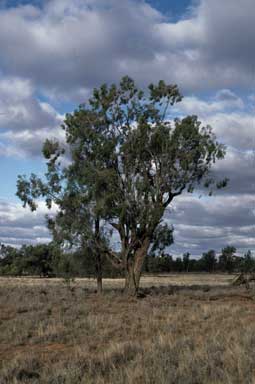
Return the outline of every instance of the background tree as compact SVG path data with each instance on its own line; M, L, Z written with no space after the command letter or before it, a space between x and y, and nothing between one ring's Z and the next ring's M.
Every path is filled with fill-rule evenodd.
M255 271L255 260L253 256L251 251L249 249L244 255L242 262L242 264L241 268L242 272L246 273L253 272Z
M85 277L93 277L97 274L95 260L91 255L91 250L89 246L68 251L62 250L53 243L48 244L26 245L18 248L2 245L0 248L0 275L9 275L13 276L26 275L43 276L47 277L56 276L64 278ZM183 261L180 257L174 258L163 251L157 254L148 252L143 267L143 272L155 274L159 273L180 272L187 271ZM212 272L218 270L225 272L229 271L228 263L223 263L221 258L220 270L216 259L214 250L203 253L201 258L189 258L189 265L188 272ZM254 272L255 268L255 259L249 250L243 257L233 255L232 261L231 272L241 272L247 274ZM102 257L102 276L110 278L125 276L123 269L116 269L106 257Z
M189 270L190 254L191 253L187 252L183 254L183 267L185 272L188 272Z
M210 250L207 252L203 253L202 258L202 260L201 260L204 266L205 271L212 273L215 269L216 263L217 263L216 254L214 250Z
M45 277L53 276L55 274L54 265L57 256L59 258L59 251L52 242L48 244L24 245L18 249L10 246L1 245L1 249L0 266L0 271L2 274L19 275L35 275Z
M229 245L222 249L222 252L220 256L219 257L219 267L221 270L226 271L229 273L231 273L234 269L234 253L236 252L236 248L233 246L229 246Z
M149 249L154 246L157 231L163 220L165 211L174 198L186 191L193 192L195 188L207 187L210 194L213 186L222 187L226 185L226 179L216 183L211 170L212 164L218 159L223 159L225 152L224 146L218 143L209 126L203 127L195 115L172 121L168 118L170 107L182 100L177 85L166 85L162 80L156 85L150 85L146 93L136 87L133 80L124 76L119 86L113 85L109 87L104 85L94 91L91 99L72 114L67 114L63 127L65 131L70 161L69 166L61 167L59 160L63 154L60 144L54 141L46 141L43 152L48 161L48 168L45 181L33 175L27 180L24 176L18 179L18 195L24 203L29 205L32 209L36 209L35 199L43 196L50 208L53 202L59 206L59 213L51 228L59 228L63 238L70 237L81 243L92 238L100 254L105 256L117 267L124 269L126 274L125 290L134 295L138 289L143 262ZM114 246L105 234L111 227L120 242L120 248L117 253ZM100 236L96 236L96 232L91 232L91 211L93 207L93 218L98 218ZM66 211L70 213L67 218Z
M0 269L2 274L8 274L17 275L21 274L21 272L17 265L16 261L19 256L19 253L17 249L13 247L7 245L1 244L0 251Z
M176 272L183 272L184 268L183 267L183 262L181 258L179 257L177 257L175 261L174 268Z
M48 244L40 244L33 246L34 245L29 245L21 247L20 252L20 262L21 268L24 274L38 275L42 277L48 277L53 275L55 273L53 272L54 256L57 254L52 243Z

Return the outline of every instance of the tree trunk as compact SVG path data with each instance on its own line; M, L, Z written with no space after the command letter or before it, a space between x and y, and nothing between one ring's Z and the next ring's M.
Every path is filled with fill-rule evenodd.
M137 294L137 290L138 288L136 284L136 282L134 270L134 263L130 261L128 263L127 271L126 269L125 286L125 293L130 296L134 296Z
M95 266L97 283L97 292L99 295L102 294L103 287L102 286L102 261L100 251L99 249L95 249L96 253L95 258L96 258L95 262ZM100 223L99 218L96 218L95 221L95 237L98 242L100 235Z
M136 295L138 291L139 287L142 268L144 260L147 254L148 249L150 245L150 239L146 238L143 242L140 248L135 252L134 257L132 260L128 260L127 265L125 284L125 293L132 296Z
M99 252L97 250L96 259L96 270L97 288L97 292L99 295L101 294L103 289L102 284L102 267L101 256Z

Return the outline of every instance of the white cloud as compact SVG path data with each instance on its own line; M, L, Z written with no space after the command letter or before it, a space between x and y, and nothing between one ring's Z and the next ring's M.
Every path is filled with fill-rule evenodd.
M207 100L192 96L184 98L183 101L174 108L173 112L178 113L182 116L189 114L193 114L197 115L204 125L209 124L212 128L218 139L222 141L229 146L242 150L248 150L255 149L255 118L254 113L244 101L234 93L226 88L218 91L211 99Z
M45 102L42 102L35 97L35 90L30 81L25 79L8 77L0 79L0 155L17 156L38 155L41 151L43 141L48 137L57 137L63 139L63 132L60 128L63 118L52 106Z
M49 242L51 238L50 234L45 225L45 213L55 214L56 210L55 206L50 212L42 201L38 203L38 208L35 212L31 212L28 208L23 208L21 204L15 203L10 203L4 200L0 200L0 242L11 245L16 246L29 243L34 244L44 242Z
M171 250L176 254L181 254L191 248L193 255L199 256L204 250L213 249L219 252L226 245L231 244L235 246L241 253L246 251L250 248L254 250L255 246L254 233L255 229L254 220L255 218L253 210L255 206L255 199L254 194L243 194L242 197L234 195L217 195L210 198L206 197L198 199L194 196L186 195L176 199L173 205L166 213L166 220L173 224L175 228L174 237L175 235L175 244Z
M249 113L240 113L236 112L228 113L218 113L209 117L207 121L214 129L215 132L226 144L242 150L255 150L255 119L253 115Z
M224 112L228 112L235 109L240 110L244 109L244 103L241 98L237 97L235 94L228 90L218 91L214 99L209 100L209 101L197 98L196 96L185 97L182 102L175 107L174 111L180 111L184 114L196 114L201 117L206 117L211 115L215 115L217 113ZM224 91L225 96L228 91L228 95L232 95L232 98L228 97L222 98L223 93Z
M236 86L250 87L253 76L252 64L254 60L253 37L253 26L255 14L253 0L245 0L241 2L234 0L202 0L193 8L193 12L177 22L170 22L165 17L143 1L121 0L82 0L48 0L40 9L32 5L0 10L0 49L5 52L0 61L0 66L6 73L31 79L46 92L59 96L80 98L92 87L106 81L116 81L124 74L130 74L143 84L154 81L161 77L170 82L176 82L185 90L205 89Z

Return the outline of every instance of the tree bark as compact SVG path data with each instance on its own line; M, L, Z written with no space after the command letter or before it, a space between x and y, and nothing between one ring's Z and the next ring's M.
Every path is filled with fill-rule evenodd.
M101 256L99 251L97 251L96 258L96 270L97 288L97 292L99 295L102 294L103 289L102 282L102 265Z
M140 281L141 274L143 263L147 254L148 249L150 245L150 239L146 238L142 243L141 245L136 251L134 255L133 259L129 259L127 262L126 276L125 283L125 292L126 294L131 296L135 296L138 292Z
M95 259L96 257L95 264L96 273L97 285L97 293L101 296L103 288L102 283L102 262L100 250L96 247L96 252ZM99 218L96 218L95 221L95 234L96 242L100 241L99 240L100 234L100 223Z
M125 293L129 296L135 296L137 293L138 288L136 284L136 282L134 270L134 264L132 259L132 263L130 260L128 263L125 280Z

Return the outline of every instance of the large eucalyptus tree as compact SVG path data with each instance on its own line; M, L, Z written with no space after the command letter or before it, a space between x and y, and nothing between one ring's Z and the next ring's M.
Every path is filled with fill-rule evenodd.
M182 119L172 119L171 108L175 103L180 102L182 98L176 85L166 85L162 80L156 85L150 85L145 92L137 88L133 80L125 76L118 86L102 85L99 89L95 89L89 101L71 114L67 114L63 126L66 137L66 150L56 141L46 141L43 150L44 157L48 160L48 170L43 181L34 174L28 179L21 175L18 180L18 195L24 203L36 210L36 198L44 197L50 208L53 201L59 208L56 218L50 221L50 226L55 236L62 240L91 244L91 250L97 254L97 260L100 265L100 255L105 255L116 267L124 269L126 274L126 293L135 294L139 286L142 266L148 250L158 242L158 236L162 237L162 231L168 232L169 244L172 240L171 234L172 228L167 229L162 223L165 211L174 199L185 191L193 192L195 188L208 188L210 194L213 187L223 187L226 183L226 179L217 183L210 169L216 160L224 158L225 150L223 145L218 143L210 127L201 125L196 116L188 116ZM108 228L113 230L115 240L119 240L119 248L105 235ZM60 160L65 152L69 160L68 165L63 167Z

